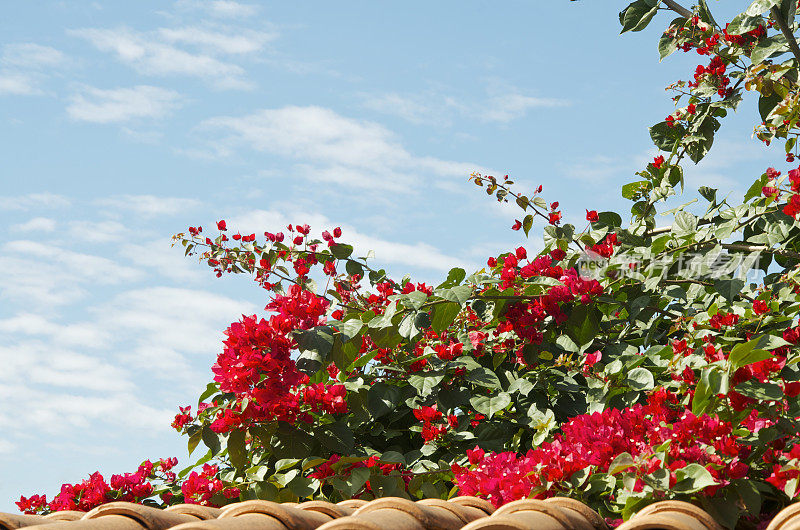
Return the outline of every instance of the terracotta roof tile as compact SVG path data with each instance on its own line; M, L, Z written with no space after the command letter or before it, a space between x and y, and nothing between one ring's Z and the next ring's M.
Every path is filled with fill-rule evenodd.
M229 505L221 509L185 504L173 506L164 510L123 502L113 502L98 507L85 514L81 512L56 512L45 517L0 513L0 530L32 527L38 530L86 530L97 529L120 530L200 530L207 529L230 530L457 530L608 530L605 520L587 506L573 499L557 497L543 501L526 499L509 503L496 510L487 501L473 497L458 497L448 501L429 499L413 502L405 499L389 497L371 501L349 500L335 504L323 501L281 504L260 500L246 501ZM618 528L622 530L723 530L709 514L696 506L681 501L661 501L646 507ZM774 517L767 530L800 530L800 502L786 508Z

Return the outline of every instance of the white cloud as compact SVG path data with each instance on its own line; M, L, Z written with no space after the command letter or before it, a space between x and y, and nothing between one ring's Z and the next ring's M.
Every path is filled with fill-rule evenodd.
M20 95L27 96L45 94L40 86L43 80L47 77L43 70L57 68L66 62L66 58L63 53L53 48L32 43L15 43L5 45L0 56L0 95Z
M42 208L49 210L66 207L70 205L71 201L65 197L60 195L44 192L46 193L33 193L21 196L0 196L0 210L20 210L24 211Z
M123 224L116 221L71 221L69 224L69 235L71 240L78 241L84 241L92 243L106 243L124 240L128 230Z
M0 70L0 95L38 95L43 92L38 88L37 83L33 76L23 73Z
M25 222L11 226L11 232L26 232L30 231L35 232L53 232L56 227L56 222L54 219L42 217L36 217Z
M161 118L180 105L179 101L180 95L174 91L152 86L140 85L132 88L102 89L91 87L85 87L82 93L73 95L71 104L66 109L68 114L75 120L100 123L126 122L134 119L145 118Z
M514 93L509 93L496 96L490 98L485 108L479 110L478 117L484 121L493 122L507 123L515 119L523 117L529 109L536 108L545 108L562 107L570 104L565 100L550 98L540 98Z
M126 244L121 247L119 255L132 265L154 269L160 277L172 279L181 283L202 281L208 277L197 265L195 258L184 257L184 248L179 245L172 247L172 241L167 238L139 244Z
M173 197L161 197L150 195L123 195L97 200L95 203L114 212L124 211L134 213L139 216L151 217L167 215L175 215L193 209L197 208L202 204L200 201L193 199Z
M35 69L44 67L49 68L57 67L63 65L66 61L66 56L60 51L54 48L33 43L16 43L4 46L2 56L0 56L0 63L10 66Z
M364 101L364 107L386 114L395 115L410 122L419 124L431 120L434 114L441 114L431 105L426 104L418 99L394 93L377 95L366 95Z
M107 258L60 248L56 245L24 240L6 242L0 249L0 268L6 272L0 277L0 300L13 303L22 310L41 312L53 312L57 308L74 302L87 296L87 288L103 285L127 284L141 279L143 275L141 271L115 262Z
M182 75L204 79L217 88L224 89L250 89L253 85L244 77L245 71L241 66L218 59L214 53L196 53L187 51L170 43L161 32L137 32L124 28L115 29L89 29L71 30L70 34L87 40L100 51L113 53L121 61L129 65L142 74L151 75ZM203 40L210 41L225 42L230 47L237 41L228 35L204 32ZM162 31L179 31L174 37L183 36L186 40L191 34L196 41L201 35L189 31L171 30ZM239 48L244 40L239 40ZM250 33L251 42L254 33ZM225 50L215 50L224 53Z
M250 17L256 14L260 8L256 5L240 3L232 0L179 0L176 4L178 8L195 9L200 9L215 17L226 18L241 18Z
M567 100L552 98L543 98L521 94L514 86L501 89L489 88L486 100L464 100L436 91L430 91L405 95L396 93L378 94L363 94L363 107L383 113L396 116L410 122L432 124L439 126L450 126L454 117L459 116L484 122L508 123L516 119L523 118L529 110L536 108L549 108L566 106L570 104Z
M377 123L344 117L329 109L315 106L300 107L290 106L277 109L264 109L242 117L218 117L204 121L199 128L218 134L208 149L217 149L219 154L228 156L237 145L246 145L256 150L279 155L300 161L300 175L312 180L332 181L363 187L410 191L413 184L422 182L423 177L465 177L473 171L484 169L474 164L441 160L431 157L417 157L408 152L389 130Z
M278 35L250 30L240 30L235 33L227 34L196 27L185 27L181 28L162 28L157 31L165 41L172 43L180 43L199 46L207 50L211 53L220 52L227 54L246 54L260 51L266 43L275 39Z

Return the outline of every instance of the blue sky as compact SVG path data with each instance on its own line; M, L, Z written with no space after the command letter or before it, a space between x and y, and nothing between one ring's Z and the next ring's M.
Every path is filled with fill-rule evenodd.
M278 230L287 223L308 222L316 230L342 226L346 238L392 272L434 282L452 267L478 268L488 256L522 244L521 234L508 230L517 212L494 204L466 181L471 170L512 175L527 191L543 183L547 200L561 201L566 221L582 224L584 211L626 208L618 189L654 155L646 130L673 110L663 86L689 75L699 60L694 53L658 62L657 38L670 17L662 14L646 32L619 36L617 13L626 2L342 2L142 1L134 2L13 2L0 24L0 298L0 510L11 511L20 494L55 493L62 482L77 482L94 470L109 473L133 471L142 459L177 456L186 464L185 441L168 427L178 404L193 404L207 381L226 325L244 313L261 312L266 295L245 278L218 278L170 245L170 235L223 218L244 231ZM740 192L770 163L764 149L750 138L755 108L748 103L729 121L708 160L686 171L689 186L710 185ZM541 246L535 236L526 245L533 250Z

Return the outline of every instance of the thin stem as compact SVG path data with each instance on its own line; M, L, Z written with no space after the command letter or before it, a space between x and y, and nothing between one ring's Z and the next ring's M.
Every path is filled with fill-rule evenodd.
M691 11L683 7L673 0L663 0L664 5L673 11L685 18L690 18L694 15Z

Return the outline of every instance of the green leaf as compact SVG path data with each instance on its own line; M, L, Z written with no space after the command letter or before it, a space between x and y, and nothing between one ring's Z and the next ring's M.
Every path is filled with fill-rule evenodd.
M767 11L772 7L780 4L782 0L754 0L746 10L743 14L747 16L754 16L759 15Z
M367 400L367 407L369 411L374 418L379 418L391 412L395 409L401 398L401 394L400 390L397 386L391 385L382 382L378 382L369 388Z
M237 469L241 469L249 462L245 445L245 430L234 430L229 433L227 443L228 454L232 465Z
M434 372L428 372L420 374L414 374L408 377L409 384L416 389L421 397L424 397L430 394L435 387L444 379L444 373L440 371L436 371Z
M468 285L463 285L444 289L438 289L435 291L435 295L450 301L458 303L462 308L464 306L471 296L473 291L472 287Z
M466 379L476 385L494 389L500 388L501 384L499 379L495 373L487 368L483 367L479 367L469 372Z
M676 143L681 140L685 133L685 128L678 123L671 127L664 121L649 127L650 135L653 142L661 151L671 152L674 148Z
M641 195L641 191L649 189L649 182L644 180L629 183L622 186L621 194L623 198L630 200L634 200Z
M202 430L202 440L205 445L209 448L213 456L219 453L221 449L221 442L218 434L211 430L208 426L204 426Z
M524 217L522 224L523 226L523 231L527 237L533 224L533 214L529 214ZM538 196L537 199L539 198Z
M688 212L682 210L677 212L676 211L672 232L674 234L679 236L692 234L696 232L698 223L697 217Z
M735 371L739 368L769 358L772 354L768 351L756 348L759 341L757 339L742 343L736 344L732 349L729 355L729 360L731 364L731 372Z
M714 287L717 292L725 298L728 302L732 302L744 287L745 283L742 279L719 279L714 281Z
M191 455L199 443L201 439L202 435L202 429L199 429L191 435L188 441L188 454Z
M595 337L599 329L599 320L596 307L587 305L577 305L572 310L566 324L566 333L573 339L577 345L582 346L589 344Z
M447 279L441 284L436 288L443 288L455 286L460 284L464 280L466 276L466 271L462 268L456 267L451 269L448 273Z
M607 473L611 475L617 474L635 466L635 462L632 456L628 452L623 452L616 456L609 465Z
M345 267L347 274L351 276L357 276L364 277L364 270L362 264L354 260L347 260Z
M770 383L762 383L752 378L751 380L745 381L739 384L735 387L735 391L745 396L759 400L768 400L773 401L782 399L784 395L781 387L776 384Z
M785 37L780 33L770 37L761 38L754 47L750 55L751 62L755 65L776 54L779 54L790 51Z
M343 337L343 342L347 342L356 336L362 328L364 324L359 318L352 318L344 321L340 327L339 325L339 330Z
M410 308L414 310L419 310L422 306L427 300L428 296L425 292L419 291L414 291L400 296L398 300L402 301L403 305Z
M341 243L337 243L330 247L330 250L334 257L338 259L345 259L349 257L353 251L353 246Z
M399 333L401 337L405 338L410 340L414 338L420 331L415 325L416 314L410 313L405 315L399 326Z
M652 373L645 368L639 367L630 371L627 376L626 382L633 390L642 391L653 389L655 385L654 377Z
M695 493L707 487L718 484L714 479L710 472L703 466L697 463L692 463L683 468L676 470L676 476L677 482L671 490L682 493Z
M198 400L198 405L214 394L219 391L219 387L217 383L211 383L207 384L206 388L200 396Z
M470 399L470 403L475 410L490 419L498 412L503 410L511 403L511 399L510 395L504 392L500 392L500 393L488 396L475 396Z
M343 454L349 454L352 450L354 446L354 435L350 428L342 421L337 421L315 429L315 437L327 448L334 453Z
M702 186L697 190L703 198L712 203L716 201L716 194L718 190L716 189L704 186Z
M698 416L707 411L713 403L716 396L721 393L727 393L727 374L725 374L715 366L703 368L700 380L695 388L695 394L692 401L692 413Z
M620 21L622 25L621 33L632 31L641 31L646 27L658 11L657 0L635 0L620 13Z
M763 18L758 15L749 15L746 11L733 18L726 28L726 32L730 35L741 35L756 28L763 23Z
M462 307L456 302L447 302L433 305L432 310L431 325L433 330L440 333L449 327L453 322L460 311Z
M677 40L673 37L670 36L665 32L660 38L658 43L659 59L661 61L676 51L677 51L678 47Z

